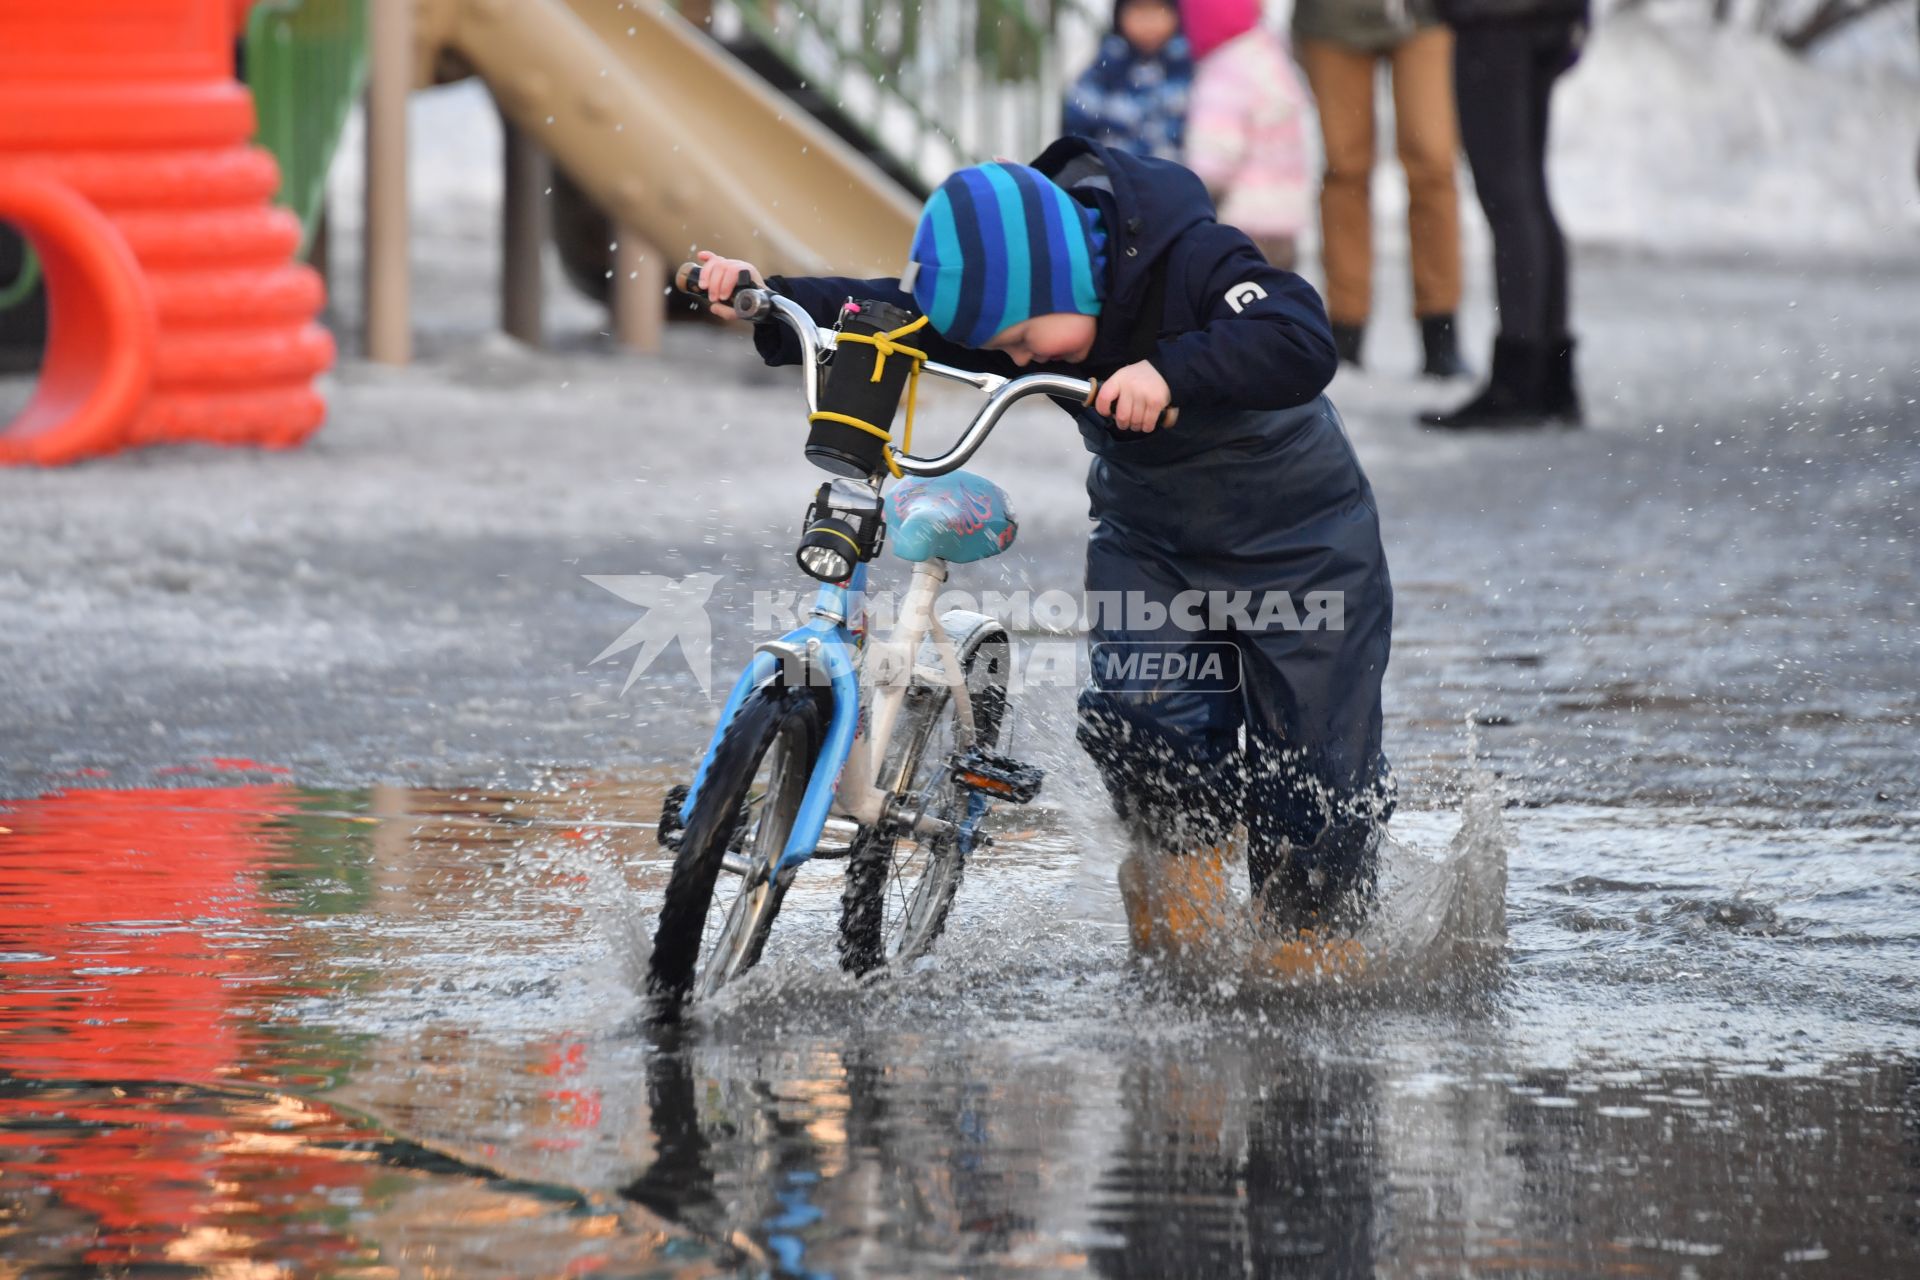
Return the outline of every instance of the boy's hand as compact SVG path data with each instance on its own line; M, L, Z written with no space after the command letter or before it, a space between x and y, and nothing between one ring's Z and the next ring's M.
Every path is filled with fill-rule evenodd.
M697 282L711 299L709 311L728 319L738 318L736 311L725 303L739 286L743 275L756 287L767 288L764 279L752 264L743 260L725 258L704 249L695 253L701 268Z
M1149 433L1155 430L1170 401L1170 390L1160 373L1149 362L1141 361L1122 368L1100 385L1093 405L1098 412L1111 418L1119 429Z

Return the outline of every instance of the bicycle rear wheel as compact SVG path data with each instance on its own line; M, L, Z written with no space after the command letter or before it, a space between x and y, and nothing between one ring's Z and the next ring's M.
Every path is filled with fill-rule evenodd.
M850 854L842 905L839 952L843 970L862 975L882 966L908 963L929 952L943 932L964 873L966 853L952 833L925 837L867 825L857 833ZM909 799L909 818L923 814L956 828L969 818L969 804L980 802L950 778L948 766L956 747L958 713L945 686L917 684L908 689L883 776L894 793ZM961 647L960 658L975 722L974 748L992 751L999 744L1008 708L1009 644L998 625L983 627Z
M648 992L671 1009L689 997L706 997L751 968L760 957L789 881L776 871L819 753L826 716L818 690L770 685L756 690L742 703L716 751L683 833L665 896L648 965Z

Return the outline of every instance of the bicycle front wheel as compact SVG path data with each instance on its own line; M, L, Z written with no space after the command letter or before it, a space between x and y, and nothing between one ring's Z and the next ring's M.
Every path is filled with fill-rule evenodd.
M665 896L648 965L648 992L671 1009L689 997L706 997L751 968L760 957L788 884L777 868L819 754L826 717L819 690L770 685L756 690L743 702L717 748L684 830Z

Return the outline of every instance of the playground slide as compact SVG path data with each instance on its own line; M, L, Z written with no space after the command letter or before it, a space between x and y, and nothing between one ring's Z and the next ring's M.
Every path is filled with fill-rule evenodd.
M891 274L905 262L918 205L868 161L672 13L628 0L468 0L441 10L445 26L430 34L459 52L486 81L510 119L542 144L611 217L642 234L671 265L697 246L751 259L768 272Z

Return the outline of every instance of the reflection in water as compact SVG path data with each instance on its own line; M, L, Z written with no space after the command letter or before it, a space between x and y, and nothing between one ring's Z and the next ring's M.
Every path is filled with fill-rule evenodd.
M1049 1242L1034 1215L1035 1171L1006 1156L1035 1135L1008 1130L997 1103L1023 1110L1026 1100L973 1078L966 1057L924 1074L905 1057L890 1070L867 1056L828 1052L760 1054L670 1031L650 1049L646 1071L653 1159L620 1193L784 1276L843 1274L865 1258L1005 1261L1009 1257L1074 1266L1084 1259ZM882 1043L875 1050L890 1053L906 1046Z
M267 786L155 792L98 792L6 804L0 816L0 1274L339 1275L390 1275L409 1258L435 1260L455 1274L574 1274L654 1259L675 1235L575 1191L502 1178L488 1167L418 1145L290 1089L323 1089L363 1066L368 1037L275 1017L278 1002L350 993L369 973L319 922L369 907L375 830L356 815L331 812L348 798ZM700 1248L678 1242L684 1264L699 1265Z
M656 1155L644 1173L620 1189L621 1195L667 1218L693 1227L707 1238L735 1247L743 1257L788 1275L814 1276L806 1261L808 1237L825 1216L812 1197L822 1181L821 1154L806 1125L782 1118L771 1093L758 1082L746 1087L735 1112L729 1105L702 1108L701 1085L681 1046L668 1041L651 1056L647 1069L647 1109ZM732 1153L717 1157L706 1130L711 1124L724 1133L751 1132L756 1147L771 1154L771 1162L756 1161L755 1177L737 1188L745 1198L720 1198L715 1164Z
M22 1212L32 1204L26 1192L35 1186L52 1198L43 1213L25 1214L33 1229L7 1241L11 1261L37 1267L79 1266L104 1270L161 1264L218 1271L249 1258L285 1231L282 1205L307 1204L315 1214L289 1262L329 1268L374 1261L374 1251L338 1229L377 1174L366 1131L300 1099L235 1090L142 1082L53 1084L0 1073L0 1132L5 1138L0 1184Z
M1305 1069L1308 1064L1283 1058L1259 1063L1257 1083L1248 1054L1231 1063L1172 1055L1130 1064L1123 1079L1126 1144L1103 1182L1103 1212L1098 1222L1118 1239L1090 1253L1098 1273L1116 1277L1161 1277L1185 1273L1215 1275L1370 1275L1373 1269L1374 1189L1379 1179L1372 1073L1353 1065Z
M854 985L832 970L832 877L797 884L782 951L726 1002L670 1032L646 1028L629 976L666 868L645 826L658 786L603 783L540 794L314 793L281 786L47 797L0 811L0 1274L367 1275L1039 1274L1309 1276L1520 1274L1920 1275L1920 1072L1913 1057L1911 887L1902 837L1662 824L1643 851L1628 838L1639 815L1516 814L1513 960L1503 987L1475 1003L1343 1010L1243 1001L1197 1009L1128 975L1116 910L1078 879L1079 838L1046 814L971 870L959 904L967 942L915 973ZM1676 916L1673 903L1764 904L1767 929L1736 928L1725 910ZM1777 864L1814 896L1758 900ZM1618 879L1590 879L1599 842Z
M1619 1072L1590 1079L1550 1071L1530 1075L1508 1088L1504 1120L1527 1214L1541 1236L1554 1241L1569 1224L1581 1230L1570 1246L1544 1251L1567 1264L1591 1264L1610 1255L1652 1255L1741 1276L1803 1271L1811 1263L1831 1264L1831 1274L1861 1276L1920 1275L1920 1063L1900 1059L1889 1063L1841 1062L1827 1078L1814 1079L1766 1071L1728 1075L1699 1071Z
M970 1273L1012 1270L1116 1276L1669 1275L1714 1259L1727 1275L1764 1275L1844 1256L1835 1275L1906 1277L1920 1258L1913 1171L1920 1163L1913 1067L1849 1064L1849 1086L1776 1076L1646 1073L1528 1083L1498 1072L1447 1078L1397 1072L1300 1048L1270 1034L1234 1045L1213 1039L1131 1056L1108 1083L1046 1113L1047 1082L953 1089L936 1082L1018 1078L998 1049L958 1049L930 1062L915 1038L879 1033L858 1041L897 1066L877 1072L824 1052L774 1052L692 1041L658 1045L647 1066L653 1158L620 1192L711 1241L734 1245L741 1260L779 1275L852 1274L872 1265L902 1273L956 1265Z
M0 950L11 954L1 976L7 1065L53 1076L136 1075L216 1079L238 1058L245 1022L232 1016L235 1007L263 994L255 985L272 979L272 966L257 962L258 953L282 934L266 918L264 886L250 871L259 858L264 825L294 806L291 789L268 786L169 792L167 811L156 813L151 793L100 793L14 804L4 819L12 833L0 841Z

